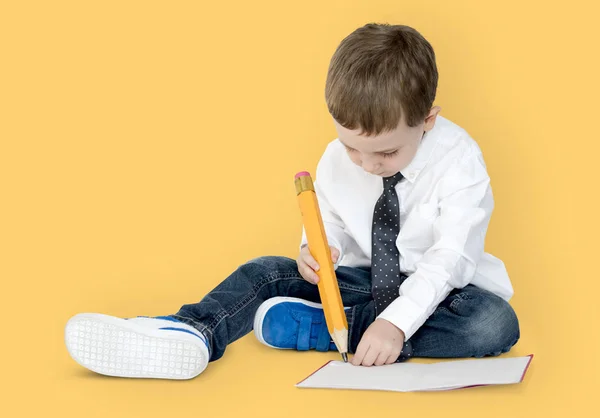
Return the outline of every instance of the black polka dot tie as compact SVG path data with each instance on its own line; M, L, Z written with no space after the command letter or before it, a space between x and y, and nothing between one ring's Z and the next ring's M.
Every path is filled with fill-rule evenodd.
M400 228L400 216L398 196L395 189L396 184L405 177L399 172L393 176L383 178L384 191L376 203L373 216L371 270L372 290L377 316L398 296L398 290L402 279L399 264L399 253L396 243Z

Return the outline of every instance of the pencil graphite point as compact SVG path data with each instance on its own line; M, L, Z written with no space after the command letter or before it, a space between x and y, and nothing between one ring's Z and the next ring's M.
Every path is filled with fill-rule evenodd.
M347 353L341 353L342 357L344 362L347 363L348 361L348 357Z

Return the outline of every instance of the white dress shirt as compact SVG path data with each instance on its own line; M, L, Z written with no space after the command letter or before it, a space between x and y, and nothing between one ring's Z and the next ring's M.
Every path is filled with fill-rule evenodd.
M507 300L511 298L513 289L503 262L484 251L484 240L494 204L490 181L480 148L464 129L438 114L434 128L425 134L413 160L402 172L405 179L396 185L400 208L400 230L396 243L400 256L400 270L408 276L400 287L398 297L377 317L388 320L403 331L407 340L414 334L454 288L461 288L470 283L494 293ZM383 191L382 177L368 173L352 162L339 138L328 144L317 166L314 185L329 244L341 252L335 266L370 266L373 210L376 202ZM300 246L307 243L304 228Z

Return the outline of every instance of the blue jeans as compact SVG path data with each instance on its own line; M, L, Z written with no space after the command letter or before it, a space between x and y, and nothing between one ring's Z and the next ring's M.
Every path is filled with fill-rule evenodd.
M276 256L267 256L251 260L242 265L197 303L183 305L177 313L171 316L196 328L204 334L209 342L210 362L222 357L228 345L252 331L255 313L260 305L269 298L280 296L294 297L319 303L320 299L317 286L304 280L298 271L296 261L286 257ZM465 288L453 290L409 341L412 347L412 357L456 358L494 356L507 351L518 341L520 334L517 316L511 307L505 300L490 292L468 284ZM346 311L349 328L349 352L354 354L364 332L375 319L375 309L371 291L370 268L339 266L336 273L344 307L352 307Z

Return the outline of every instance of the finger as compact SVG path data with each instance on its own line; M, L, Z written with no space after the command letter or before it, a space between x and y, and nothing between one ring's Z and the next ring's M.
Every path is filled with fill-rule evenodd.
M332 261L335 263L339 257L340 252L339 251L338 249L334 247L330 247L331 249L331 250Z
M319 269L319 265L312 255L310 253L306 253L303 258L303 261L314 271L318 271Z
M364 339L364 335L363 337L360 341L356 351L352 359L351 363L356 366L360 365L361 364L366 353L369 347L369 343L368 340Z
M401 353L401 350L393 350L386 361L386 364L392 364L396 362Z
M312 281L314 284L318 284L318 283L320 279L317 273L311 272L313 273L310 273Z
M319 280L319 278L317 274L303 261L302 260L298 260L297 265L298 263L298 269L302 277L309 282L313 284L317 284Z
M380 350L376 346L370 345L368 350L363 359L362 364L364 366L368 366L366 367L372 366L380 353Z
M386 364L386 362L389 357L389 350L381 350L374 362L374 365L379 366Z
M304 270L304 274L308 281L314 284L317 284L319 281L319 276L307 265Z

